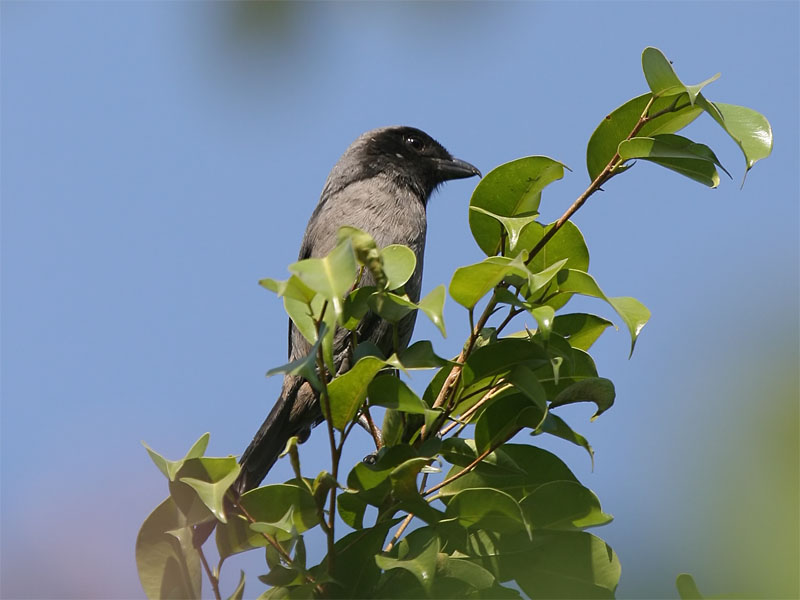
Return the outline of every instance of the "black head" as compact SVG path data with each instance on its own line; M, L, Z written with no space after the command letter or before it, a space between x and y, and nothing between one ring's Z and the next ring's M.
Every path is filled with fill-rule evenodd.
M355 181L382 175L399 185L411 188L424 203L436 187L445 181L480 175L480 171L471 164L453 157L444 147L426 133L416 128L404 126L394 126L377 129L364 133L349 147L332 172L329 184L337 180L345 185Z

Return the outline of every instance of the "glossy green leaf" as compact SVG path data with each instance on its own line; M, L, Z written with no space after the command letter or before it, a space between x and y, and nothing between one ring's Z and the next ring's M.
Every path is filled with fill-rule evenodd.
M535 221L539 214L538 212L529 213L521 216L509 217L498 215L476 206L471 206L470 210L486 215L496 220L501 224L505 231L505 242L501 240L499 252L505 256L515 256L518 252L518 246L522 233L529 225Z
M495 578L490 571L467 559L444 555L440 554L437 574L437 578L452 578L464 582L476 590L486 590L492 587L495 583ZM497 596L491 595L486 597L496 598Z
M418 304L419 309L424 313L439 330L442 336L446 338L446 330L443 317L443 313L446 296L446 291L444 285L439 285L429 292Z
M417 305L411 301L408 297L389 292L374 293L369 299L368 303L371 310L390 323L396 323L417 309Z
M368 504L356 493L349 493L345 491L337 495L337 506L339 515L346 524L354 529L362 529L364 525L363 520Z
M701 600L705 597L700 592L692 576L686 573L682 573L677 576L676 581L676 586L681 600Z
M520 507L516 500L510 495L497 489L485 488L477 489L464 489L455 494L448 502L445 514L447 518L457 519L458 523L465 528L478 528L500 533L513 533L525 528L526 524Z
M746 162L745 176L758 160L768 157L771 153L773 144L773 136L771 126L767 119L761 114L749 108L740 106L716 102L712 103L701 94L697 97L697 105L709 113L712 117L729 135L737 144L743 152Z
M587 167L590 179L594 181L616 154L620 142L628 138L633 130L652 96L651 92L632 99L613 111L598 126L590 138L587 148ZM675 133L690 123L702 113L702 109L699 105L691 106L688 94L685 96L656 98L649 111L651 116L669 108L677 99L677 105L682 109L672 112L667 112L650 120L638 131L637 135L644 137L665 133ZM573 268L580 268L573 265L569 265Z
M178 480L192 488L196 493L198 497L217 519L225 523L227 519L225 513L223 499L228 489L236 479L240 471L240 467L234 457L220 458L195 458L187 460L178 473Z
M579 229L571 221L567 221L530 262L528 266L531 272L540 274L547 273L562 261L566 260L565 267L587 271L589 264L589 253L584 239ZM556 311L569 301L570 296L565 294L550 297L555 288L554 284L541 288L537 286L534 292L528 290L525 294L526 300L534 305L540 304L546 299L546 303ZM544 234L552 228L553 223L545 227L538 225L531 227L529 231L533 234L530 240L532 246L539 242Z
M532 156L519 159L503 164L486 174L477 185L470 201L470 207L481 209L499 217L515 217L538 211L542 188L563 177L565 165L548 157L542 156ZM497 254L500 248L500 242L504 226L493 217L479 211L470 210L469 221L473 236L481 249L489 256ZM522 243L517 243L518 249L531 248L524 242L525 236L520 234L519 239Z
M387 360L391 365L403 370L426 369L447 366L455 363L439 356L434 352L432 343L427 340L421 340L416 342L404 350L399 355L394 355Z
M300 278L292 274L288 280L277 280L269 278L262 279L258 283L263 287L275 293L280 297L284 297L291 298L307 305L314 297L317 293L305 284Z
M274 525L275 535L280 541L290 540L297 533L302 533L318 524L317 508L313 497L306 487L288 484L273 484L260 487L243 494L240 499L240 503L256 523ZM223 524L218 524L216 531L216 544L221 559L252 548L266 546L267 542L262 533L252 529L250 521L240 516ZM294 529L295 534L283 533L287 529Z
M232 594L228 598L228 600L242 600L244 594L245 582L245 575L244 571L240 570L240 578L236 588Z
M361 499L374 506L380 506L391 489L390 475L394 468L408 460L419 457L410 446L402 444L390 447L384 447L378 454L374 465L361 462L355 465L348 475L347 484L350 490L356 491Z
M544 484L536 489L519 503L525 516L535 529L549 529L572 530L604 525L612 521L613 517L603 512L598 498L594 493L577 482L569 481L555 481Z
M138 573L143 590L149 599L172 598L199 598L201 594L202 571L199 556L192 543L192 529L183 514L177 507L171 498L167 498L146 518L137 536L135 553Z
M404 382L394 375L387 374L375 377L369 385L368 390L369 402L371 406L381 406L413 414L423 414L428 407L426 403Z
M619 581L621 570L618 558L609 545L597 537L585 532L553 531L538 533L530 550L505 557L504 566L512 572L517 583L525 594L532 598L612 598Z
M343 312L341 322L341 326L351 331L355 330L363 318L369 310L369 299L378 289L374 286L366 286L357 288L349 293L344 299L343 306ZM313 332L313 321L311 325ZM314 338L312 336L312 344Z
M714 164L726 171L711 149L702 144L697 144L686 138L672 134L665 134L647 138L643 137L637 137L621 143L619 149L620 158L624 160L635 159L646 160L672 170L712 188L718 187L720 180Z
M521 274L527 279L528 271L520 257L513 259L502 257L489 257L478 263L456 269L451 280L449 288L449 293L454 300L468 309L472 308L510 272Z
M386 289L391 290L397 289L405 285L412 275L416 267L416 257L413 251L406 246L395 244L387 246L381 250L381 255L383 259L383 267L388 279Z
M575 382L560 393L552 401L550 405L550 409L569 404L583 402L594 402L597 406L597 410L591 419L592 421L612 406L615 398L615 391L613 383L609 379L601 378L590 378L581 380Z
M201 457L204 453L207 447L211 434L207 432L200 437L192 446L181 460L173 461L168 460L153 450L143 441L141 442L150 457L162 473L171 481L173 481L178 471L186 460Z
M393 552L394 556L385 554L377 554L374 558L375 562L381 569L388 570L400 568L410 572L426 590L430 590L435 577L437 560L440 549L440 542L435 533L426 529L414 531L398 543Z
M386 366L386 362L373 356L367 356L358 361L350 370L332 380L327 387L333 427L341 431L355 418L367 395L368 387L377 373Z
M342 313L343 298L354 285L357 273L355 252L350 241L346 240L334 248L328 255L322 258L310 258L293 263L289 267L290 272L297 276L307 286L329 301L337 317Z
M536 321L538 326L538 330L541 334L543 340L548 340L552 330L555 313L554 309L551 306L545 305L534 307L529 311Z
M545 450L530 445L507 443L489 455L471 472L453 481L438 492L441 496L449 496L464 490L474 488L491 488L502 491L519 500L542 484L550 481L561 480L578 481L566 465L555 455ZM446 439L441 451L444 458L455 466L446 474L449 478L459 472L479 455L472 440L451 441Z
M523 364L529 368L535 368L548 363L549 357L542 347L535 343L524 339L504 338L495 343L475 350L470 356L462 370L462 381L466 387L490 375L499 375L510 372L515 365Z
M391 519L377 524L373 527L353 532L337 540L334 549L336 557L334 571L330 574L334 582L335 589L340 590L336 597L345 598L371 598L381 572L374 559L376 555L380 554L389 529L395 526L402 519ZM327 556L320 564L325 565L327 561Z
M572 347L587 351L600 336L609 326L613 326L612 322L596 315L584 313L573 313L555 316L553 323L553 331L567 339Z
M390 480L392 491L392 497L400 502L399 507L428 523L437 523L443 515L422 498L419 490L418 474L430 464L430 457L418 457L407 460L393 469L390 474Z
M544 418L546 410L522 393L513 393L496 399L483 411L477 421L475 428L475 439L476 447L479 452L498 446L507 440L521 428L526 426L536 429Z
M594 467L594 452L592 447L584 437L576 432L562 419L553 413L549 411L544 420L537 430L532 433L532 435L537 435L542 433L546 433L565 440L584 448L590 456L592 470Z
M693 105L696 97L702 88L719 78L719 73L704 81L699 84L687 86L677 76L670 62L661 51L653 47L646 47L642 55L642 66L645 77L654 96L672 96L687 92L690 101Z
M630 354L632 355L636 341L642 329L650 317L650 311L639 301L631 297L607 297L602 291L594 279L588 273L572 269L560 271L558 278L559 290L563 292L577 293L602 299L609 303L621 318L628 328L631 338L631 349Z

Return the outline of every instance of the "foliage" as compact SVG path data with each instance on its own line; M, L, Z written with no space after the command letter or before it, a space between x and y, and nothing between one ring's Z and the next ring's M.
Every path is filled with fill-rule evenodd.
M314 347L307 358L273 369L270 373L300 373L310 381L321 398L331 449L331 470L312 478L303 474L296 438L285 449L297 476L288 482L263 486L236 498L226 492L240 470L234 458L203 458L209 435L203 436L180 461L168 461L148 448L151 457L168 480L170 495L144 522L135 548L140 577L148 597L198 597L203 569L219 598L218 574L226 557L248 550L265 549L267 573L258 579L268 587L261 598L345 597L350 598L422 598L613 597L622 569L610 545L586 530L612 521L597 499L557 456L536 446L529 436L551 435L580 446L594 457L589 441L556 413L561 406L584 401L596 405L595 419L614 406L614 383L599 376L589 349L613 321L602 316L564 311L573 294L600 299L627 329L632 350L651 313L632 297L607 295L588 272L589 253L582 234L569 219L596 190L643 159L714 188L720 183L718 168L727 173L709 147L676 134L706 111L743 150L747 170L771 152L772 134L765 117L748 108L708 101L702 91L717 75L697 85L684 85L659 49L646 48L641 60L650 91L625 103L603 119L589 140L587 152L588 188L556 223L538 221L543 189L564 176L565 165L545 156L523 157L495 168L480 181L471 197L469 223L473 237L487 258L455 270L447 291L465 310L471 332L458 356L449 361L438 356L428 340L385 356L367 342L354 348L354 367L337 377L331 376L333 332L337 326L353 330L369 310L396 325L409 312L420 310L444 333L444 285L415 304L402 290L415 268L414 253L402 246L379 248L366 232L343 227L338 246L326 257L295 262L286 281L266 279L260 283L283 299L287 312ZM372 423L371 411L386 411L373 460L357 464L344 476L340 473L342 448L359 419ZM308 564L305 533L320 528L329 552L319 564ZM212 570L205 559L198 530L215 523L219 565ZM413 369L436 370L426 389L419 395L393 373ZM677 582L682 598L701 597L690 576L681 574ZM517 316L529 314L537 324L536 330L509 331ZM355 289L354 284L367 269L377 285ZM231 598L243 597L244 573Z

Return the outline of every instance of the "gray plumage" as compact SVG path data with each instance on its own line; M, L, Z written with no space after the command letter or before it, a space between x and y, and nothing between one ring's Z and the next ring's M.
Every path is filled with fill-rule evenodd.
M420 297L426 230L426 204L434 189L444 181L480 175L474 166L453 157L436 141L420 130L409 127L386 127L364 133L350 145L329 174L318 204L310 218L300 249L299 259L325 256L336 246L338 229L346 224L371 233L379 247L402 243L413 250L417 258L416 270L405 286L406 292L415 303ZM317 397L309 383L297 376L286 375L278 400L240 460L242 469L233 489L240 494L259 485L292 435L297 435L304 442L313 427L323 420ZM391 326L370 311L363 319L356 331L358 341L371 340L388 356L393 351ZM334 334L334 363L338 374L349 370L352 351L350 332L340 329ZM289 360L295 360L308 355L310 344L290 321L289 332ZM412 334L417 313L412 313L397 325L400 348L406 348ZM372 278L366 275L358 285L373 285Z

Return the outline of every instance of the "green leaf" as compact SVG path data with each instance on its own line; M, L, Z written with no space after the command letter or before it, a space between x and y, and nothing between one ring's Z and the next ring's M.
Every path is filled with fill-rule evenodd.
M405 285L412 275L416 267L416 257L413 251L406 246L395 244L387 246L381 250L381 255L383 259L383 265L388 281L386 288L388 290L395 290Z
M147 597L152 599L169 598L199 598L201 594L202 571L199 556L193 545L192 530L184 515L177 507L171 498L167 498L146 518L137 536L135 553L138 573L141 584Z
M445 496L453 495L463 490L474 488L492 488L506 493L519 500L544 483L557 480L578 481L563 461L550 452L530 445L507 443L489 455L471 472L455 480L440 490L438 495ZM444 441L441 451L444 458L455 466L448 472L447 477L453 476L476 459L478 455L474 441L470 440L448 440Z
M494 343L475 350L468 359L462 370L462 380L465 387L488 376L497 375L510 372L516 364L523 364L529 368L535 368L549 362L549 357L543 348L534 342L525 339L503 338Z
M244 571L240 570L240 579L238 584L236 588L232 594L228 598L228 600L242 600L244 592L245 584L245 575Z
M737 144L743 152L746 162L745 176L758 160L768 157L771 153L773 144L773 136L771 126L767 119L761 114L747 107L708 101L703 95L699 94L697 100L697 105L710 114L715 121L722 127Z
M412 302L406 295L402 296L389 292L379 292L370 296L368 303L371 310L390 323L397 323L409 314L417 309L417 305Z
M363 529L363 519L368 505L358 494L345 492L337 495L337 505L339 514L343 521L353 529Z
M530 213L522 216L510 217L501 216L476 206L473 206L469 209L484 214L498 221L503 227L506 233L507 241L501 254L505 256L516 256L521 235L525 228L535 221L539 214L538 212Z
M615 391L613 383L608 379L598 377L579 380L574 383L562 391L550 404L550 409L569 404L580 402L594 402L598 407L596 412L591 418L592 421L612 406L615 398Z
M587 451L590 457L593 470L594 467L594 452L592 447L584 437L576 432L562 419L553 413L549 411L544 420L538 429L531 434L536 435L543 433L547 433L565 440L582 447Z
M690 101L693 105L696 97L703 87L719 78L719 73L699 84L687 86L680 80L673 69L671 64L661 51L653 47L646 47L642 55L642 64L645 77L654 96L672 96L687 92Z
M391 489L390 475L394 468L406 461L417 457L416 452L409 445L402 444L381 449L374 464L369 464L362 462L356 464L350 472L347 479L348 488L357 492L360 498L374 506L380 506Z
M561 315L556 316L553 322L553 331L567 339L572 347L587 351L600 336L609 326L613 326L612 322L596 315L584 313L573 313L569 314Z
M376 376L369 385L368 394L370 406L381 406L412 414L424 414L428 407L426 403L420 398L399 378L390 374Z
M347 239L338 245L326 256L322 258L309 258L296 262L289 266L290 271L304 282L303 283L329 301L332 306L337 318L342 314L342 299L354 285L357 273L356 258L352 243Z
M527 280L528 270L520 256L512 260L504 257L489 257L478 263L456 269L451 280L449 291L452 298L466 308L471 309L509 273L513 272L524 275Z
M523 592L532 598L613 598L621 572L619 560L609 545L597 537L585 532L552 531L536 533L530 550L504 556L504 567L510 571Z
M383 570L388 570L400 568L410 572L419 582L425 590L430 590L435 577L437 560L440 548L440 543L436 533L424 528L413 532L401 540L393 550L395 555L377 554L374 558L376 564Z
M342 244L343 242L351 244L357 261L359 265L363 265L368 270L376 284L377 289L382 290L387 289L388 280L384 267L383 257L381 253L378 249L375 241L369 233L351 226L341 226L337 232L337 243Z
M677 576L676 585L681 600L701 600L704 598L700 592L692 576L686 573L682 573Z
M456 519L460 525L466 528L475 528L487 530L499 533L515 533L527 527L520 507L516 500L510 495L499 490L487 488L464 489L455 494L448 502L445 514L447 518Z
M373 356L366 356L358 361L350 370L332 380L327 387L333 426L341 432L355 418L367 395L368 386L378 372L386 366L386 362Z
M309 304L316 294L316 292L305 284L300 278L295 275L291 275L289 279L284 281L267 278L258 281L259 285L275 293L280 297L290 298L298 301L304 304Z
M207 447L211 434L207 432L200 437L192 446L183 458L177 461L172 461L168 460L153 450L143 441L141 442L144 447L153 461L162 473L171 481L175 481L175 476L186 460L193 458L201 457L204 453Z
M426 340L421 340L416 342L404 350L400 352L399 356L393 355L387 362L396 367L403 370L426 369L453 365L455 363L439 356L433 351L433 347L430 341Z
M553 323L555 316L555 311L551 306L543 305L530 309L530 312L537 322L538 330L541 334L543 340L548 340L552 329Z
M607 297L602 291L594 279L588 273L572 269L560 271L558 278L559 290L563 292L577 293L602 299L609 303L621 318L628 328L631 338L631 346L630 355L632 355L636 341L642 329L650 317L650 311L639 301L631 297Z
M443 317L443 313L446 295L446 291L444 285L439 285L426 295L418 304L419 309L422 310L431 321L441 332L442 336L446 338L446 330Z
M564 173L564 165L548 157L542 156L532 156L515 160L499 166L485 175L477 185L470 201L471 209L477 208L487 212L470 210L469 221L473 236L481 249L489 256L497 254L504 226L496 221L497 217L517 217L538 211L542 190L550 183L562 178ZM523 226L519 231L519 241L516 245L518 249L530 248L522 234ZM496 217L490 216L485 212L490 213Z
M665 167L713 188L718 186L720 179L714 165L719 166L728 174L711 149L702 144L697 144L686 138L671 134L648 137L636 137L621 143L619 149L620 158L626 160L639 158Z
M240 471L240 467L234 457L225 458L194 458L186 461L178 474L178 480L192 488L196 493L198 497L217 519L225 523L227 519L225 513L223 499L228 489L236 479Z
M362 318L366 315L369 310L369 299L376 291L376 286L365 286L357 288L349 293L345 298L343 304L342 327L352 331L356 329ZM313 320L311 326L313 333ZM311 340L313 344L314 337Z
M302 533L318 524L318 516L316 504L313 497L305 486L287 484L273 484L260 487L243 494L240 499L240 504L257 523L274 525L275 537L280 541L290 540L297 533ZM216 541L219 554L221 559L252 548L266 546L267 542L262 534L251 528L249 520L239 517L217 526ZM287 529L293 529L295 534L285 533Z
M418 474L431 463L431 459L427 457L418 457L407 460L393 469L390 474L390 480L393 498L400 502L399 506L404 510L413 514L427 523L437 523L443 515L431 506L428 502L424 500L419 491Z
M490 448L498 446L507 440L522 427L530 427L535 430L544 418L546 409L534 402L526 395L519 393L513 393L496 399L483 411L477 421L475 428L475 442L478 452L482 452Z
M336 597L355 598L370 598L380 575L380 570L376 564L374 557L380 553L385 539L389 529L395 526L402 519L390 519L377 524L373 527L353 532L343 537L336 542L334 549L336 559L334 570L331 575L342 591ZM327 556L321 563L326 564Z
M495 583L495 578L491 572L470 560L440 554L437 575L437 579L441 577L457 579L464 582L471 587L477 590L485 590L492 587ZM488 597L496 597L493 595Z
M542 529L572 530L604 525L612 521L613 517L603 512L598 498L592 491L576 482L570 481L552 481L544 484L537 488L520 502L520 506L524 514L535 530Z
M653 94L647 93L632 99L616 109L600 123L590 138L587 148L587 167L590 179L594 181L615 155L620 143L628 138L651 98ZM638 131L637 135L645 137L663 133L675 133L690 123L702 113L702 107L690 105L688 93L685 98L681 96L677 97L678 105L684 107L677 111L665 113L650 120ZM676 101L676 97L661 97L655 99L650 110L650 114L656 114L669 107ZM573 265L569 265L573 268L580 268Z

